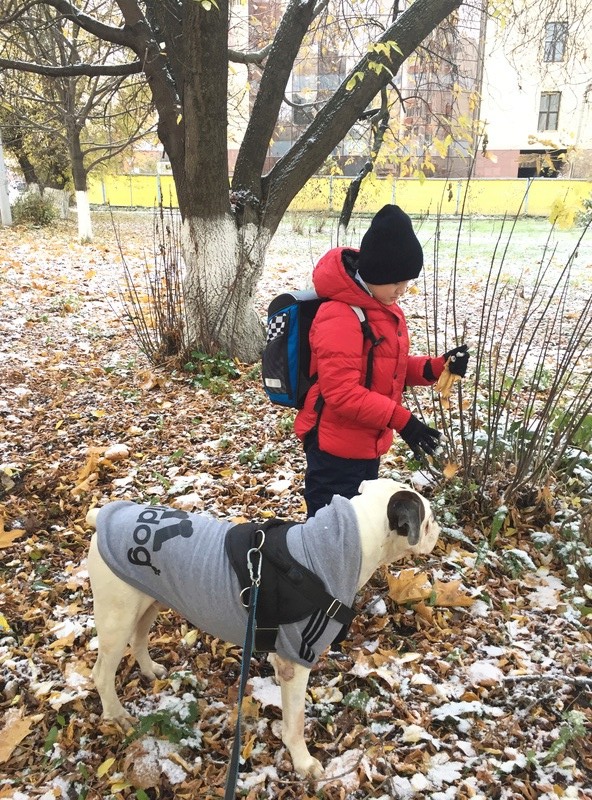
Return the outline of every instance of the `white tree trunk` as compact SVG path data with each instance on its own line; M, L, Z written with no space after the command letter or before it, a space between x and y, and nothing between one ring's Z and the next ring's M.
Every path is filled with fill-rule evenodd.
M1 135L0 137L0 220L2 225L8 226L12 225L12 218L9 198L8 193L8 186Z
M221 352L230 353L243 362L251 363L259 359L264 342L264 325L253 307L253 295L263 268L266 250L271 237L265 229L259 229L254 225L246 225L239 229L231 215L225 215L215 220L205 220L193 217L186 218L183 227L183 242L186 268L185 297L189 341L205 352L212 353Z
M86 191L76 191L76 201L78 224L78 239L83 242L88 241L92 241L92 227L88 195Z

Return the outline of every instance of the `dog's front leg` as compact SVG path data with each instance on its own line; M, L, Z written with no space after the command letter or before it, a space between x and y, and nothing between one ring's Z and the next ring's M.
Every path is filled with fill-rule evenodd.
M282 708L282 740L290 753L295 771L303 777L318 779L323 775L323 769L321 763L309 753L304 737L304 719L305 697L310 669L288 660L282 658L275 653L268 658L274 667L276 678L281 686Z

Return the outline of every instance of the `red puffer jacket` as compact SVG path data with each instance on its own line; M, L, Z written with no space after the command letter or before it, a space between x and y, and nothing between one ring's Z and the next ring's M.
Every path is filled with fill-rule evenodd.
M298 412L295 422L295 432L301 440L317 423L317 412L313 409L320 393L325 402L320 418L318 435L320 449L338 457L373 459L387 453L393 439L393 428L400 431L411 417L410 412L401 405L404 385L427 385L432 382L423 376L426 361L430 360L434 378L438 378L444 367L444 359L410 356L408 332L404 314L399 305L385 306L365 292L348 274L342 262L342 253L346 248L334 248L321 258L313 272L313 284L318 295L332 300L321 305L314 319L310 334L311 352L311 374L318 373L318 380L308 392L304 407ZM364 385L370 341L363 336L360 322L351 305L363 308L375 337L384 339L374 350L374 361L371 388L367 389Z

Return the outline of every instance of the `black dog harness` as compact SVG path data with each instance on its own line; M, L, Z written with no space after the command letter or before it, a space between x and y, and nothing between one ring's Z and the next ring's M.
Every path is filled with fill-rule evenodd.
M249 604L249 593L252 583L248 566L248 550L260 550L262 556L261 581L258 596L256 622L255 650L275 653L275 644L279 626L303 620L319 609L343 626L335 640L336 644L344 638L355 616L355 612L328 593L321 579L291 555L286 542L287 532L295 523L273 519L262 524L248 523L235 525L227 531L225 541L226 552L240 582L242 603L247 609Z

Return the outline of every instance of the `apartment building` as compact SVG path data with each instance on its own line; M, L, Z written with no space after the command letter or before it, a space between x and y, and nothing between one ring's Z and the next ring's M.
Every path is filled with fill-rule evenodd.
M505 25L491 17L487 22L483 47L483 72L480 113L487 147L486 154L476 158L475 175L479 177L553 177L592 178L592 7L587 0L561 0L554 2L518 3L519 15Z
M461 178L471 173L477 177L592 177L592 3L588 0L519 0L497 5L498 15L488 12L486 0L464 5L405 62L390 91L391 111L388 134L375 167L378 174L412 175L419 170L438 177ZM312 36L308 37L295 63L268 155L268 167L272 166L302 134L321 107L367 51L370 40L388 26L392 7L381 0L371 0L363 6L350 6L347 18L328 15L326 23ZM285 0L232 0L231 9L236 21L231 46L257 49L267 44L285 8ZM258 68L237 67L231 78L231 93L236 98L235 113L231 113L229 159L232 168L248 111L258 87ZM371 136L367 119L360 120L333 153L327 168L354 175L369 155Z

